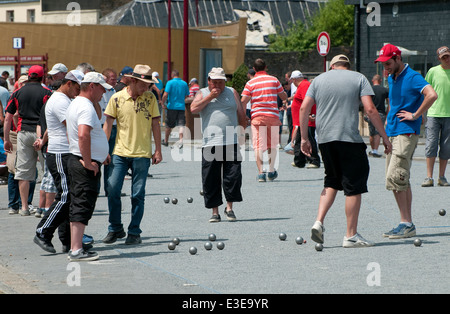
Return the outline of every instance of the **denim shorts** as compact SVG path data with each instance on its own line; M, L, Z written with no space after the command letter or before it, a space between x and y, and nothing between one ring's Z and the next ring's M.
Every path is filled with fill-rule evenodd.
M427 158L434 157L438 157L438 149L439 151L439 158L446 160L450 159L450 117L428 117L427 122L425 128L426 132L426 136L425 155Z

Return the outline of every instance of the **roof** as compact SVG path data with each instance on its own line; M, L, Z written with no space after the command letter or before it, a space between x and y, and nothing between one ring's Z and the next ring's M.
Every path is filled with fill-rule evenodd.
M0 0L0 4L4 4L19 3L23 3L36 2L40 2L40 0Z
M247 41L246 45L259 46L266 46L265 40L268 34L279 32L284 33L290 24L298 20L305 21L325 4L329 0L198 0L198 9L195 5L196 1L189 1L189 27L220 25L238 21L240 17L248 17L248 31L248 38L254 38L256 34L259 39L252 43ZM154 0L142 1L134 0L101 18L100 23L110 25L123 25L157 27L168 27L168 0ZM183 10L184 0L172 0L172 13L171 28L183 28Z

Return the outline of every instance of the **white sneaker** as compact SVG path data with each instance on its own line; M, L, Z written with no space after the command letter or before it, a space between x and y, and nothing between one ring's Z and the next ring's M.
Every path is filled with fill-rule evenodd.
M343 247L346 248L368 247L374 246L376 244L372 242L365 239L358 233L355 234L355 235L349 238L348 238L344 236L343 243Z
M320 221L316 221L311 229L311 239L316 242L318 243L322 243L323 245L324 241L323 233L325 230L325 229Z

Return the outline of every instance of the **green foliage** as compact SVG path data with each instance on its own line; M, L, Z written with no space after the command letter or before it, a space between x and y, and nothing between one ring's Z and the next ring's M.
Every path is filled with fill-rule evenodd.
M317 37L321 31L326 31L330 35L332 46L339 46L344 45L349 46L353 46L354 36L354 29L353 6L349 5L345 5L344 0L331 0L305 24L300 21L291 24L285 35L273 35L269 36L269 50L274 52L289 51L297 51L301 52L310 49L315 49Z
M241 64L236 70L233 75L231 83L231 86L237 91L239 95L241 94L244 88L247 81L248 81L247 74L249 69L248 68L245 64Z

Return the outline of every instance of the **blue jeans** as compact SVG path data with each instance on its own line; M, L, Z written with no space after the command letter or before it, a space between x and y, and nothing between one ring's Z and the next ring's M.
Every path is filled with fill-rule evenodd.
M121 221L121 212L122 208L121 197L121 192L125 176L130 168L132 172L131 203L132 205L131 214L131 221L128 227L128 234L137 235L141 233L140 225L144 212L145 189L148 171L150 165L151 159L147 158L136 158L122 157L117 155L113 155L111 164L109 166L109 175L107 187L108 195L109 219L110 224L108 228L108 232L118 232L123 230L123 225Z
M16 210L21 208L21 201L19 189L19 185L18 180L14 180L14 174L10 173L9 172L8 179L8 208L12 208L12 209ZM28 205L32 204L36 182L37 181L30 181L29 195L28 200ZM36 179L37 177L37 171L36 173Z

